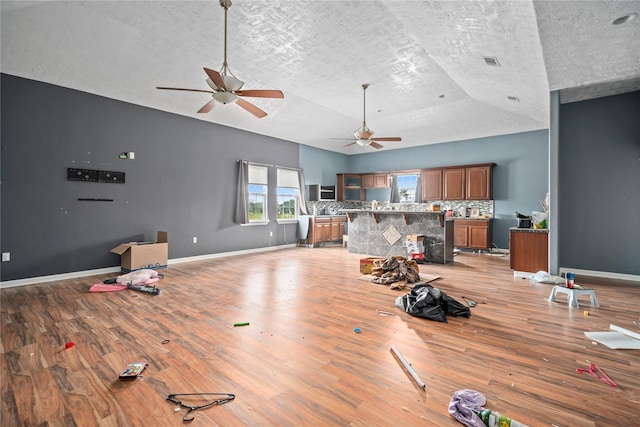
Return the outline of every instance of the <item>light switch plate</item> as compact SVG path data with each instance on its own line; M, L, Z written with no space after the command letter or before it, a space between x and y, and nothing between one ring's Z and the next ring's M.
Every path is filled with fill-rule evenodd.
M2 253L2 262L10 261L10 252L4 252L6 253Z

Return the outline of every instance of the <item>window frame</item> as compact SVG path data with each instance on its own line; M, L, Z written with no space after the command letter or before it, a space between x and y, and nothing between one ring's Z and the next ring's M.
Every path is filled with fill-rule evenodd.
M276 219L278 223L288 223L297 222L300 210L299 170L277 167L276 197L277 213L277 217ZM284 217L284 204L293 200L294 205L293 208L289 207L289 211L293 210L293 217ZM281 190L286 192L288 194L281 194Z
M264 224L269 222L269 209L268 168L265 166L248 163L247 197L246 204L247 202L248 224ZM255 209L252 214L252 202L256 206L254 198L261 198L259 205L263 205L263 210L261 218L252 218L252 215L255 215ZM262 191L255 191L259 186Z
M415 203L416 197L417 188L418 180L418 174L414 173L401 173L396 175L396 181L398 189L398 195L400 203ZM413 188L405 186L401 186L401 181L406 177L412 177L415 179ZM409 188L406 199L402 197L402 191Z

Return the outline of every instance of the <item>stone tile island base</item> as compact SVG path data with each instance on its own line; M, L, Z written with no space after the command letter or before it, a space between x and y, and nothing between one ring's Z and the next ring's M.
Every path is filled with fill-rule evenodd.
M453 261L453 235L454 221L445 219L444 212L399 211L385 210L341 209L348 216L348 252L382 257L395 256L409 257L405 243L408 234L420 234L425 236L424 241L426 252L426 262L442 264Z

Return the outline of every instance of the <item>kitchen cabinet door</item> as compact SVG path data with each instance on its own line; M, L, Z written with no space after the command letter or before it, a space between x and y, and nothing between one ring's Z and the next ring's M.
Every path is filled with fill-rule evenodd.
M384 173L382 174L374 174L373 179L374 177L374 188L385 188L389 187L388 178L388 174Z
M466 193L465 198L468 200L490 200L492 197L492 166L479 166L477 167L472 167L466 168L465 175L466 173Z
M469 246L468 235L468 231L469 227L463 224L460 224L460 221L454 221L454 247L460 247L465 248Z
M384 173L378 173L374 174L363 174L361 177L361 185L363 189L370 188L383 188L388 187L388 174Z
M373 188L374 186L374 175L372 174L363 174L361 177L361 184L362 188Z
M454 246L463 248L480 249L489 249L491 242L492 229L490 220L454 220Z
M344 235L345 223L343 222L332 221L331 226L331 233L330 240L332 241L336 241L341 240L343 235Z
M528 272L534 273L540 271L548 271L548 232L536 232L525 229L510 229L510 240L509 244L510 256L510 268L517 271Z
M331 224L330 219L320 219L314 218L313 236L313 240L312 245L325 242L330 241L331 235Z
M486 224L481 224L469 226L468 231L468 247L478 249L488 249L489 247L488 225Z
M449 169L443 169L443 200L465 200L465 168L451 168Z
M421 172L422 182L422 201L433 201L442 200L442 188L443 190L442 181L442 169L435 169L431 170L424 170Z

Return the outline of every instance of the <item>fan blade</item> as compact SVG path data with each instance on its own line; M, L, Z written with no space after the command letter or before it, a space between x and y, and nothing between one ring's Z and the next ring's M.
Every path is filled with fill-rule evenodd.
M397 142L401 141L401 138L399 137L377 137L370 140L375 141L389 141L393 142L393 141Z
M207 75L220 90L227 91L226 86L222 77L219 72L216 71L205 67L204 70Z
M356 141L353 141L353 142L344 146L345 147L346 147L356 144Z
M331 140L347 140L352 141L355 139L353 138L328 138Z
M259 118L263 118L268 114L253 104L241 98L237 98L236 103L238 105L242 108Z
M198 110L197 113L208 113L215 105L215 101L216 100L212 99L211 100Z
M191 89L185 88L165 87L155 87L158 89L163 90L167 90L186 91L198 92L211 93L216 93L213 91L209 90Z
M382 145L377 143L373 141L368 145L376 149L384 148L383 147Z
M239 90L234 92L235 94L241 96L253 97L270 98L284 98L283 92L279 90Z

